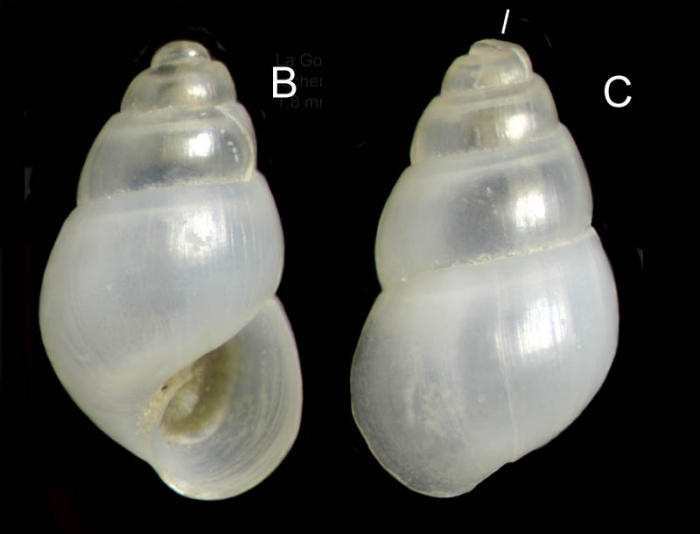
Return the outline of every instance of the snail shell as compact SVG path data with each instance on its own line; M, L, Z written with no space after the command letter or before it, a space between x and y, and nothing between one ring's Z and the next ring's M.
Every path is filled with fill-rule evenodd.
M135 77L123 99L121 112L110 118L95 141L85 163L78 188L77 205L64 224L47 264L40 298L40 323L44 344L56 374L77 404L105 433L152 466L171 489L197 499L221 499L240 494L262 481L279 465L294 442L300 423L302 388L296 344L284 310L275 295L283 267L283 235L274 200L263 176L256 169L256 141L248 112L236 100L235 86L224 64L210 60L207 50L197 43L180 41L168 44L155 53L150 68Z
M382 290L372 309L360 337L351 372L352 409L357 424L376 458L394 477L413 490L438 498L466 493L507 462L514 461L551 440L579 415L603 383L616 351L618 332L617 295L611 270L598 236L591 226L592 200L586 171L572 137L558 119L553 99L544 80L533 72L528 56L520 46L488 39L472 45L469 54L458 58L447 71L440 95L431 102L418 123L411 150L411 164L398 181L382 213L376 243L376 263Z

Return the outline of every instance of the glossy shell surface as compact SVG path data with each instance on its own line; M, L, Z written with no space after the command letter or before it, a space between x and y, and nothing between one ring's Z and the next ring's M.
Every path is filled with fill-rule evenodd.
M532 71L530 60L521 46L494 40L480 41L451 65L444 79L441 94L432 101L418 123L411 150L411 166L401 175L382 213L376 243L376 265L382 288L363 329L353 362L351 376L353 415L373 454L394 477L415 491L437 497L450 497L466 493L507 462L512 462L553 439L579 415L602 385L616 352L618 333L618 307L613 275L599 239L591 225L592 201L586 170L571 135L559 121L551 94L544 80Z
M171 488L184 495L200 499L220 499L239 494L258 484L276 468L292 446L299 429L302 396L301 377L295 340L284 310L275 295L283 270L283 235L274 200L263 176L256 170L256 141L251 121L244 107L237 102L235 87L224 64L211 59L206 49L197 43L180 41L167 44L154 55L150 68L138 75L127 89L120 112L109 120L95 141L85 163L78 188L77 206L67 219L54 246L45 274L40 301L40 323L44 344L57 375L76 403L105 433L151 465Z

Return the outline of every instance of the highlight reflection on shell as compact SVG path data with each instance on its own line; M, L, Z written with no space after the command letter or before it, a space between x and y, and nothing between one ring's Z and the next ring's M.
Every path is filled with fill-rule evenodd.
M211 60L205 48L195 42L177 41L160 48L148 69L135 78L124 96L121 112L111 118L97 137L85 163L78 188L78 205L65 222L46 267L40 302L40 322L43 340L54 370L74 400L105 433L151 465L171 488L186 496L202 499L220 499L240 494L262 481L279 465L295 440L300 422L302 391L296 344L284 310L275 296L283 266L283 235L274 200L263 176L256 169L256 139L248 113L236 100L235 86L223 63Z
M415 491L439 498L467 493L496 470L550 441L577 417L602 385L617 349L618 313L614 279L598 237L591 227L592 203L586 170L568 130L560 122L545 80L532 72L530 59L520 46L488 39L477 43L448 69L440 95L431 102L418 123L411 150L411 164L396 184L382 214L376 242L377 271L383 289L369 315L357 347L351 374L352 404L355 419L376 459L397 479Z

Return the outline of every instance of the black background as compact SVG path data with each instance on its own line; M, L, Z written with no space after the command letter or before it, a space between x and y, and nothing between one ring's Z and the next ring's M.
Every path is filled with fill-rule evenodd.
M643 394L640 377L650 362L641 346L642 216L640 147L644 101L638 63L645 46L634 30L636 24L625 11L573 9L512 9L505 35L501 35L506 6L450 9L429 5L399 17L380 17L372 11L306 9L292 5L255 14L225 11L197 17L182 3L152 5L124 2L82 13L84 22L60 8L47 12L3 4L0 19L5 61L2 88L3 129L10 133L2 153L3 341L1 391L3 485L13 490L3 506L43 532L101 532L198 528L321 528L432 525L565 525L589 519L625 518L639 506L644 486L644 426L636 402ZM551 89L562 121L575 138L590 175L595 207L593 221L613 267L619 292L621 320L619 349L606 383L581 417L550 444L501 469L468 494L444 501L412 493L386 473L369 453L350 413L349 373L355 345L379 288L374 268L374 240L381 210L401 172L409 165L409 148L418 117L438 91L448 65L482 38L502 38L522 44ZM240 100L252 117L258 140L258 165L275 197L285 234L285 270L278 293L295 332L304 379L304 404L300 434L285 461L262 484L233 499L205 503L181 497L167 488L148 465L106 437L73 403L54 375L41 343L37 314L43 268L62 223L74 207L78 175L91 144L108 117L117 112L126 87L161 45L178 37L198 40L230 69ZM319 89L298 88L299 106L272 98L272 65L283 64L292 56L297 75L323 79ZM627 108L612 109L602 96L606 79L621 74L632 80L632 86L614 85L613 98L633 97ZM23 167L31 168L31 192L25 202L21 182ZM302 53L321 61L318 67L300 66Z

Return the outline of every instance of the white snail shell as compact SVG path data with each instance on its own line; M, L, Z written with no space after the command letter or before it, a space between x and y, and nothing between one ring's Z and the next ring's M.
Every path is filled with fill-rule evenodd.
M586 169L567 129L559 123L554 103L544 79L533 73L527 53L517 45L488 39L474 44L467 55L458 58L446 73L441 94L432 101L419 121L411 149L411 165L400 177L382 213L376 244L376 262L382 290L366 321L353 362L351 377L352 404L355 420L375 457L395 477L414 491L441 498L467 493L496 470L550 441L578 416L602 385L617 349L618 309L613 275L597 234L591 226L592 202Z
M302 389L296 344L284 310L275 296L283 266L283 235L274 200L263 176L257 171L254 128L246 111L236 100L235 86L224 64L210 60L207 50L195 42L177 41L164 46L154 56L150 68L135 77L125 94L120 112L107 122L91 148L81 175L76 207L64 224L45 271L40 303L40 323L44 344L56 374L77 404L105 433L151 465L171 488L187 497L218 500L239 494L261 482L277 467L292 446L300 424Z

